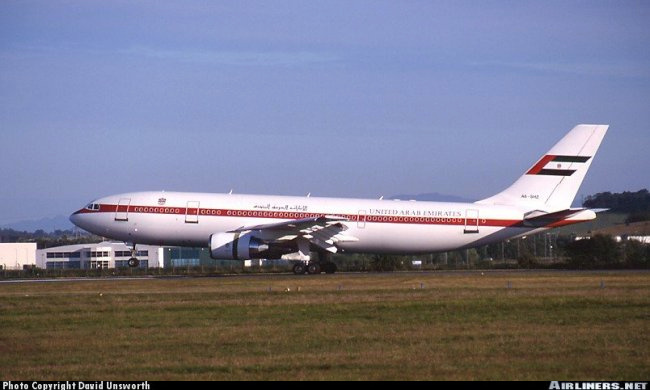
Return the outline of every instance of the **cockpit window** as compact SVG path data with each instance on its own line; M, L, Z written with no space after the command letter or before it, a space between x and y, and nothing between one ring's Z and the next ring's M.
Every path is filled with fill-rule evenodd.
M91 210L99 210L100 208L100 204L91 203L86 206L86 209Z

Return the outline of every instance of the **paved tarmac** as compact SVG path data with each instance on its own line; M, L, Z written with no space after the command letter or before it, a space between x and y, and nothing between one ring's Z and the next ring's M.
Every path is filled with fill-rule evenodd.
M444 276L463 275L472 275L482 273L491 275L544 274L589 274L587 273L609 274L649 273L650 269L633 270L629 269L621 270L574 270L533 269L529 270L467 270L411 271L389 272L339 272L334 274L342 277L364 275L382 276L387 278L408 275L432 275L432 274ZM302 275L298 276L288 272L286 273L233 274L213 275L180 275L176 276L170 275L159 276L153 275L149 275L134 277L115 277L111 276L103 277L76 277L8 279L4 280L0 280L0 284L9 283L40 283L63 282L86 282L90 281L105 282L132 280L142 280L176 279L185 278L189 279L198 278L274 278L292 276L299 278L332 277L333 275L324 274L318 275Z

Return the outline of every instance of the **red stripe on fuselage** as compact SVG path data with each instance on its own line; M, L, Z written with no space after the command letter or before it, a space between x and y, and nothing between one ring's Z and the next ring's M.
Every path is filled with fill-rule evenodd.
M350 222L374 223L444 225L502 227L525 227L521 220L488 219L479 219L471 218L467 219L460 217L432 217L398 216L346 214L334 214L280 211L248 210L215 209L203 208L170 207L158 206L136 206L101 204L99 210L81 209L74 214L85 214L119 212L125 213L146 214L181 215L186 215L208 217L232 217L278 219L287 220L321 217L327 215L333 215L347 218ZM548 223L546 227L554 227L583 222L579 220L559 220Z

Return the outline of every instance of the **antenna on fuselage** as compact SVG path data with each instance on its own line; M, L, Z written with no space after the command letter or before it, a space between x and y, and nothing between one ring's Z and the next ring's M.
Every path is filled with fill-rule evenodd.
M230 192L227 194L232 195L233 191L232 187L230 191Z

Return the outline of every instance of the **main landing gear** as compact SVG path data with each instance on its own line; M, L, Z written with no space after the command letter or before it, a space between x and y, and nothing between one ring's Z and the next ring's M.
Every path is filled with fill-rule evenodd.
M303 262L299 262L294 265L293 270L294 274L299 275L305 274L305 273L314 275L323 272L328 274L332 274L337 271L337 267L335 263L327 261L323 263L314 261L307 263Z
M313 260L307 263L302 261L296 263L293 268L293 272L297 275L301 275L306 273L314 275L315 274L319 274L322 272L329 274L333 274L337 271L337 267L335 263L331 261L331 254L323 249L322 251L318 251L318 260L316 261Z
M131 257L128 261L127 263L130 268L136 268L138 267L140 263L136 256L136 246L134 243L133 246L131 250Z
M293 266L293 270L294 274L299 275L300 275L304 274L307 270L307 265L303 262L298 262Z

